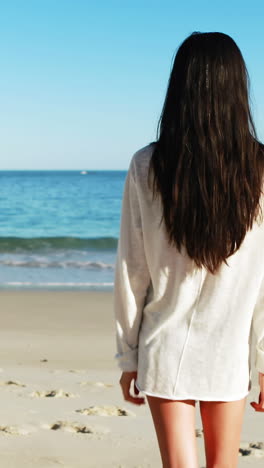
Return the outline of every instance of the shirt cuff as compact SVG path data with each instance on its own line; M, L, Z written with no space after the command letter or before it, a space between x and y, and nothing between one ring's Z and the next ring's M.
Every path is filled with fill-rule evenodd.
M118 366L122 371L129 372L137 371L138 363L138 348L135 349L131 350L130 350L124 353L119 353L115 354L114 358L117 360Z
M256 355L255 366L257 371L261 373L264 373L264 350L263 350L259 347L257 347L256 351Z

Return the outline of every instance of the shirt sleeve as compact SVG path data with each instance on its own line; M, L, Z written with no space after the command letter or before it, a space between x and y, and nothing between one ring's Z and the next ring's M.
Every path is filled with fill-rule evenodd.
M253 317L253 328L256 339L256 345L255 364L256 370L259 372L264 373L264 278L263 280L260 289L257 303L254 310Z
M133 158L126 178L123 196L120 229L120 234L118 243L115 273L114 298L115 327L117 352L114 357L116 360L119 368L123 371L136 371L138 358L138 337L147 290L150 281L150 277L145 255L142 228L142 222L138 192L133 173Z

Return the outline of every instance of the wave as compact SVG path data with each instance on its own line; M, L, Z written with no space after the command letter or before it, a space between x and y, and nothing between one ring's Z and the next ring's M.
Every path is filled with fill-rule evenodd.
M29 251L58 250L116 250L118 239L114 237L84 238L61 236L63 237L35 237L31 238L13 237L0 237L0 252Z
M1 260L0 265L12 267L37 268L65 268L63 269L70 268L85 269L102 270L114 270L114 265L110 264L106 264L102 262L90 261L83 262L77 261L63 261L41 260Z

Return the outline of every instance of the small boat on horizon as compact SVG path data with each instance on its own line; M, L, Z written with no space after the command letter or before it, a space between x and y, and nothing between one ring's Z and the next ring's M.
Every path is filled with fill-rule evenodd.
M87 171L84 170L79 173L83 175L87 174Z

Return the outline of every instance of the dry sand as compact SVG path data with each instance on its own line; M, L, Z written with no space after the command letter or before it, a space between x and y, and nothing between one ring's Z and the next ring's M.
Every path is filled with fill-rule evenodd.
M115 346L112 293L76 292L1 291L0 330L0 397L1 405L0 434L0 468L43 468L56 467L75 468L79 467L92 468L162 468L153 424L147 404L139 407L123 400L119 383L121 373L114 362ZM248 444L264 441L264 414L254 412L249 403L258 396L257 375L253 375L253 389L247 400L241 444L246 451L239 459L239 467L264 467L264 452L259 448L248 448ZM201 467L205 467L202 433L197 439ZM198 405L196 429L202 429Z

